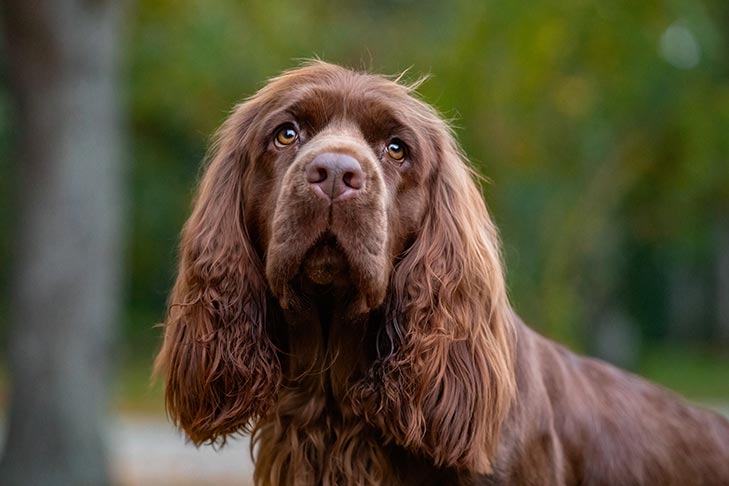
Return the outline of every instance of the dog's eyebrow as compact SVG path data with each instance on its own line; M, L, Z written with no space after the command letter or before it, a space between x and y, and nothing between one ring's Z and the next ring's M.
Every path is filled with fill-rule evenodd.
M298 117L290 110L286 107L284 107L266 114L265 120L261 124L263 136L264 135L272 134L277 127L287 122L295 121L299 123Z
M366 139L372 143L386 141L392 138L400 138L412 149L417 150L419 139L416 128L399 108L400 104L395 100L389 100L378 97L361 97L359 102L367 108L355 110L357 115L356 120Z
M333 116L337 107L332 101L336 100L337 96L334 92L314 86L300 86L285 95L287 99L279 107L268 114L262 126L267 132L272 130L282 123L294 120L302 126L311 130L321 129Z

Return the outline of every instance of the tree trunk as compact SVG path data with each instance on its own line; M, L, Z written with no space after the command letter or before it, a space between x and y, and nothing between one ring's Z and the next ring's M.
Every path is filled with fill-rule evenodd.
M123 140L119 94L119 46L125 3L114 0L5 0L2 11L9 71L17 107L18 217L14 235L16 243L9 332L10 405L4 454L0 463L0 477L4 485L93 485L109 483L104 440L110 361L115 325L120 308L122 248L123 186L122 160Z

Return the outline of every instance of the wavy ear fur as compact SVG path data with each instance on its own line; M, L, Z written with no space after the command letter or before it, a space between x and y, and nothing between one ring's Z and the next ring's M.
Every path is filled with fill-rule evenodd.
M507 415L515 390L513 363L514 334L511 311L506 294L497 234L471 172L450 135L445 135L438 150L441 155L440 164L430 183L432 203L417 239L394 269L387 308L388 320L380 340L380 357L375 366L369 396L380 398L365 415L398 444L433 459L437 465L461 467L478 472L489 472L501 425Z
M169 415L194 443L224 443L227 435L250 428L250 421L265 413L276 395L281 375L277 353L266 332L267 294L262 264L250 242L244 222L241 192L246 166L244 150L246 130L255 114L250 102L237 108L218 133L199 187L195 206L182 232L178 276L170 300L163 345L155 363L156 373L164 377L166 406Z

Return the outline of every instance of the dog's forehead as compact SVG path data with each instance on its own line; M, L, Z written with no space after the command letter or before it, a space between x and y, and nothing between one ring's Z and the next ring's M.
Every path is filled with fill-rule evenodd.
M433 145L445 132L444 124L431 107L413 95L413 88L381 76L351 71L337 66L325 65L316 65L287 73L273 80L257 94L259 112L265 120L261 125L266 136L283 123L296 121L309 139L326 130L336 130L340 127L356 127L366 141L374 147L395 138L403 140L413 158L426 156L438 148Z
M400 127L417 125L418 120L407 116L411 109L407 94L386 91L375 85L362 89L344 84L338 85L315 85L292 89L286 110L299 121L317 132L332 123L345 121L356 124L365 133L375 135L380 132L386 133Z

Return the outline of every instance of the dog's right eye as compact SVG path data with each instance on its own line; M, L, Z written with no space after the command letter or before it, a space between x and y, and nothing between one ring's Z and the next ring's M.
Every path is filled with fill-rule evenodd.
M294 143L299 139L299 135L295 127L288 124L281 127L277 130L275 135L274 140L277 146L281 147L288 146Z

